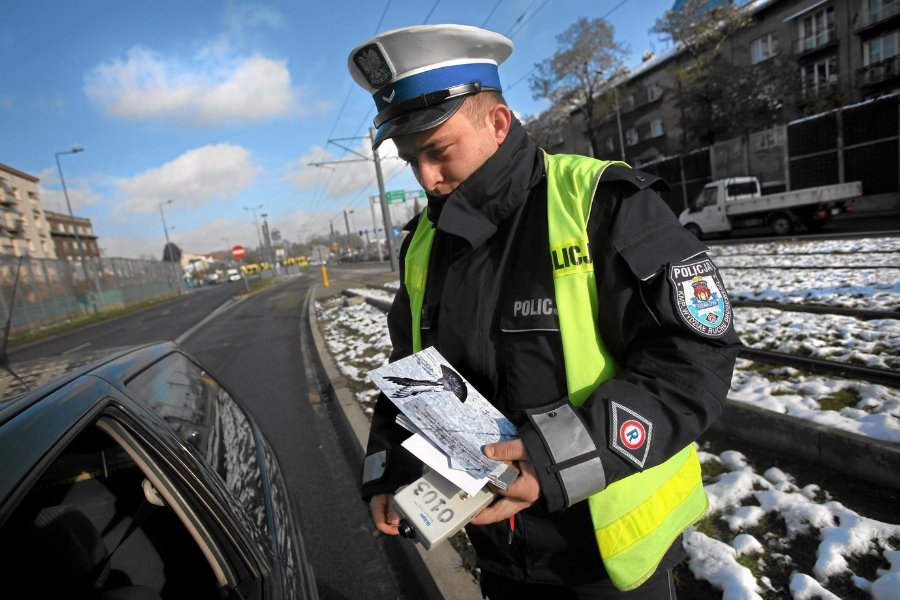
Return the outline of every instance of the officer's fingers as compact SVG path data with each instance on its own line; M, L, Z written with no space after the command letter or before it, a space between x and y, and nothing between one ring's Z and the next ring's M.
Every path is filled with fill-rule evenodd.
M518 477L504 490L492 486L498 494L507 498L516 499L526 502L530 504L535 502L539 499L541 492L540 483L530 462L523 461L519 463L520 471Z
M505 520L529 506L531 504L517 499L503 497L477 514L470 522L472 525L485 525Z
M519 439L506 442L500 442L485 445L483 451L486 457L496 460L501 461L529 460L528 454L523 442Z
M392 508L389 501L391 495L385 494L380 494L370 498L370 512L374 523L377 529L385 534L398 535L399 516Z

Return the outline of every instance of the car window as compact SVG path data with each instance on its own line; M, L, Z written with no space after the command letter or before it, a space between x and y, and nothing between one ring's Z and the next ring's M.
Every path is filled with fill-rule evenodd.
M192 445L219 476L233 494L242 504L261 532L267 533L265 502L262 477L253 430L248 417L228 393L212 376L183 354L173 352L129 381L126 386L131 393L145 402L177 432L188 444Z
M158 490L131 456L98 427L90 424L67 444L29 488L0 528L0 577L3 581L4 597L15 598L137 597L146 598L223 598L222 584L196 540L171 505L160 497Z

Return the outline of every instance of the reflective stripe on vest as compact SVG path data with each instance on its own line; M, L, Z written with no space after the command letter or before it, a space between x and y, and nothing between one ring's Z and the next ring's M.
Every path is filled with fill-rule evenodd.
M435 233L435 229L427 216L427 206L422 212L416 229L408 247L404 263L405 267L404 281L410 300L410 307L412 319L412 347L414 353L422 350L421 335L421 321L431 248Z
M555 291L569 398L574 405L580 406L597 386L615 374L615 364L602 342L596 323L598 307L593 263L587 237L587 221L596 188L603 170L612 163L579 156L545 154L548 186L548 218ZM666 462L618 481L588 498L595 535L605 567L614 585L624 591L634 589L651 576L676 537L705 514L708 503L702 484L699 461L694 446L690 444ZM404 282L410 299L413 351L421 351L421 319L430 252L435 232L425 209L422 214L406 253ZM586 322L594 322L594 328L580 326Z
M662 558L677 536L703 516L708 508L708 502L702 483L699 460L693 444L689 444L677 454L661 464L617 481L587 499L599 549L606 569L614 586L623 591L632 590L652 576ZM596 320L598 309L593 263L588 252L579 264L571 246L588 249L587 222L597 186L604 169L613 163L575 155L545 155L548 186L548 219L551 251L554 259L554 283L570 401L577 406L581 405L595 388L615 374L615 365L600 338ZM586 322L594 322L594 328L583 327Z

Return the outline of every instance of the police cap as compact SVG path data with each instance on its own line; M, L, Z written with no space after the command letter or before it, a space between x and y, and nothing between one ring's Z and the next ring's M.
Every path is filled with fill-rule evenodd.
M378 112L374 121L376 132L373 147L377 148L385 139L426 131L443 123L457 111L467 96L483 91L501 91L498 67L513 51L513 42L502 35L476 27L452 24L407 27L384 32L362 43L351 52L348 59L348 66L353 79L372 95Z

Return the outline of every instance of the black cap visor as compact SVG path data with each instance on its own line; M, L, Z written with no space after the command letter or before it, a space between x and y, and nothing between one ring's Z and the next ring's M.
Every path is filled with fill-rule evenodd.
M439 104L401 114L381 124L377 129L373 143L373 148L378 148L384 140L406 135L420 133L436 127L448 120L460 107L465 100L465 96L459 96L447 100Z

